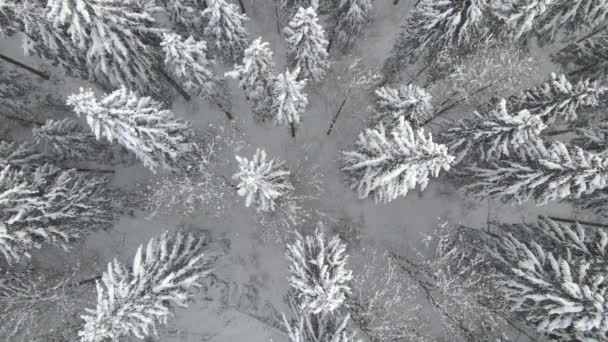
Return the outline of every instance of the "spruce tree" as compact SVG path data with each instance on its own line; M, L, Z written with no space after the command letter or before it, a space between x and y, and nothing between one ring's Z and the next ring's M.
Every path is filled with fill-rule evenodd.
M414 131L402 115L398 124L388 133L382 124L372 129L367 129L359 135L356 145L356 150L343 152L343 163L342 170L347 174L352 189L356 190L361 200L372 195L376 203L381 202L387 203L401 196L405 196L410 189L414 189L418 183L422 191L426 186L430 177L437 177L441 169L448 171L455 157L449 155L446 146L433 142L431 135L425 136L424 131L420 129Z
M109 263L107 271L103 273L101 281L97 283L97 299L96 308L87 310L87 314L83 316L84 325L79 334L82 342L89 342L117 341L121 338L132 335L140 339L152 334L157 334L157 327L166 324L172 313L171 304L181 307L186 307L194 289L201 286L202 278L210 272L213 261L203 254L205 239L179 233L171 234L166 232L158 237L152 238L145 246L141 245L136 252L132 266L128 267L116 259Z
M604 30L588 38L570 44L552 55L551 54L552 61L571 71L567 74L582 79L586 78L595 79L599 79L608 72L608 32Z
M274 117L275 123L283 125L291 125L292 134L295 138L295 128L301 121L300 117L304 111L308 103L307 94L303 93L303 89L306 85L307 80L296 80L300 70L296 69L291 72L287 70L283 73L278 75L274 83L271 104L272 112Z
M605 317L608 310L606 292L606 280L604 272L608 250L608 235L605 231L580 225L559 223L542 216L537 224L501 225L498 236L491 250L499 267L498 284L512 312L540 332L555 340L572 341L600 341L608 338L608 322Z
M281 8L285 14L286 20L291 20L299 8L305 8L312 7L315 3L316 0L281 0ZM330 0L333 1L335 0Z
M371 0L340 0L333 12L333 16L335 17L336 25L333 32L334 36L333 38L343 45L347 45L351 44L361 35L371 16L372 6Z
M578 147L568 147L562 143L555 141L547 149L541 141L534 146L528 147L524 159L495 161L483 166L474 166L469 169L470 175L475 181L464 189L478 198L495 198L507 203L520 204L532 199L536 204L541 205L551 201L566 199L570 200L577 199L601 189L608 187L608 158L585 151Z
M170 169L176 169L181 159L192 151L193 145L189 141L192 134L190 127L186 122L175 118L169 110L163 109L161 103L155 101L149 97L140 97L123 87L100 99L89 89L80 89L79 93L68 96L67 104L74 107L75 114L85 117L91 129L98 140L104 137L111 142L115 140L138 157L147 168L154 172L160 167Z
M308 79L313 82L317 82L323 79L329 66L327 47L328 45L323 27L319 25L315 7L299 8L284 30L288 46L288 58L290 61L290 67L300 71L298 79Z
M524 109L516 113L508 113L506 106L506 102L503 98L495 109L484 112L474 112L472 118L458 120L457 124L449 126L442 134L442 139L446 141L449 150L456 158L454 163L459 163L466 157L472 160L485 161L496 160L518 154L522 145L533 143L539 140L541 132L546 126L539 115L531 114L528 110Z
M88 160L93 155L97 154L102 145L96 140L94 135L88 131L76 121L69 119L55 120L49 119L43 126L32 128L33 140L34 143L48 154L64 159Z
M267 42L263 42L261 38L256 38L244 52L243 60L241 64L235 64L234 70L226 73L226 76L239 79L239 85L245 92L247 100L251 102L253 106L253 111L257 118L262 121L271 116L271 102L274 82L276 77L276 66L272 59L273 55Z
M265 150L257 149L251 160L236 155L236 159L239 164L239 171L232 177L238 181L237 190L239 195L245 197L245 206L248 207L254 205L258 211L274 211L277 200L284 196L294 188L289 180L290 171L283 167L284 162L266 158Z
M375 90L377 111L375 121L383 123L385 127L390 128L397 125L402 115L408 121L416 125L422 122L433 114L433 107L431 103L432 97L426 90L411 84L407 86L403 85L396 89L387 86L379 88Z
M206 22L204 32L207 41L212 43L211 47L214 53L223 61L230 64L240 61L243 57L243 53L249 43L247 39L247 32L244 25L248 18L244 15L239 13L238 6L223 0L206 0L208 7L201 13L202 19Z

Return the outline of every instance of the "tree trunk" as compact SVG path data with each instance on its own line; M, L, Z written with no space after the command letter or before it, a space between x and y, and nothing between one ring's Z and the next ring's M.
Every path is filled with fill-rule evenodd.
M275 10L275 16L277 32L279 34L281 34L281 28L280 17L278 7L276 4L274 8Z
M115 170L107 169L99 169L81 168L72 168L75 170L81 172L82 172L101 173L99 174L107 173L114 174L115 172Z
M159 72L180 94L186 101L190 101L191 99L190 95L174 80L163 70L159 67L157 68Z
M246 10L244 5L243 0L238 0L241 11L242 14L246 14Z
M326 133L328 136L330 135L333 128L345 104L347 100L347 98L345 98L342 102L332 120L328 129Z
M291 128L291 135L294 139L296 136L296 130L295 125L292 121L290 124Z
M21 118L5 114L4 113L0 113L0 115L8 119L13 120L27 124L27 125L42 126L45 124L42 122L37 121L28 119Z
M10 63L19 67L29 72L34 74L43 79L47 80L51 79L49 75L43 72L26 65L15 60L4 55L0 54L0 59L2 59L9 63Z
M413 83L413 82L417 80L417 79L422 73L428 69L429 65L428 63L426 66L422 68L408 84L409 85Z
M561 218L550 216L548 217L553 220L558 222L569 223L578 223L582 225L585 225L608 229L608 224L604 224L586 221L577 220L571 219Z
M100 275L87 279L83 280L75 284L75 286L81 286L90 283L95 282L95 281L100 279L103 277Z
M597 66L600 63L594 63L596 64L591 64L580 68L575 70L568 73L567 76L573 76L583 71L585 71L589 69L591 69Z
M226 115L229 120L234 120L234 117L232 113L224 108L220 102L216 101L212 101L212 103L213 103Z
M572 129L564 129L560 130L557 130L545 133L544 134L544 135L549 136L555 136L572 132L575 131Z
M576 44L581 42L596 35L597 34L607 29L608 28L608 24L600 28L595 30L584 36L576 40L573 44ZM557 54L561 53L562 52L570 47L572 43L567 45L558 51Z
M332 46L335 39L335 34L330 38L327 48L327 52L329 55Z

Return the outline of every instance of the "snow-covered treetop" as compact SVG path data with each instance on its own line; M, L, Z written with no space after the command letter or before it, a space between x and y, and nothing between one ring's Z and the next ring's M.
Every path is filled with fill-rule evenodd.
M154 172L159 166L172 169L185 154L191 152L192 144L187 141L191 133L189 125L185 122L175 118L171 111L162 108L162 104L149 97L139 97L133 92L123 87L98 100L92 90L81 88L79 93L68 96L67 104L73 106L76 114L85 116L88 124L91 128L97 139L104 137L110 141L115 140L137 156L142 161L144 165Z
M290 67L300 71L298 79L308 78L312 81L317 82L323 79L329 66L327 47L329 43L326 39L323 27L318 23L318 19L315 7L299 8L284 30L288 46L288 56L291 62Z
M350 177L351 188L356 189L361 199L373 195L376 202L389 202L400 196L404 196L418 184L423 190L428 183L429 177L437 177L441 169L448 170L455 157L448 154L447 147L434 142L431 135L425 136L424 131L420 129L414 131L401 115L398 124L388 133L382 124L372 129L367 129L359 135L356 145L357 151L343 152L343 165L342 170Z
M360 35L370 19L372 8L372 4L371 0L342 0L338 2L333 14L337 21L334 31L335 39L344 44L350 44Z
M534 145L526 146L526 160L516 161L498 161L491 163L489 167L479 167L475 166L470 168L471 176L475 179L474 183L464 188L477 197L484 198L490 197L517 204L530 200L534 200L539 205L555 200L564 199L576 199L608 186L608 159L585 151L578 147L569 147L555 140L550 147L546 148L542 142L538 142Z
M330 313L334 311L342 305L350 291L349 283L352 279L352 272L345 267L349 255L345 254L346 246L337 235L327 239L321 229L317 228L313 235L304 236L297 232L295 241L287 245L286 256L290 264L289 269L290 273L289 284L294 292L294 296L299 310L313 314Z
M308 103L307 94L302 92L307 83L307 79L297 80L299 72L297 69L291 72L287 70L277 76L273 89L272 102L272 107L276 123L281 124L299 124L301 120L300 116L304 111Z
M208 6L201 14L202 18L206 23L204 30L204 34L212 46L215 52L221 59L227 63L233 63L241 60L244 51L248 45L247 32L244 25L248 18L239 12L238 6L225 0L206 0Z
M456 158L454 163L460 163L467 155L479 161L499 160L503 156L507 157L513 154L517 154L520 147L525 144L537 141L541 132L546 126L539 115L532 114L526 109L512 114L507 111L506 102L503 98L496 109L484 113L474 112L474 118L460 120L456 125L451 125L442 134L442 138L446 140L449 150Z
M607 280L605 276L606 257L608 252L608 235L605 231L594 228L584 227L577 223L573 224L558 223L542 216L537 225L527 225L503 226L491 251L497 261L506 267L499 268L499 285L512 310L542 333L559 340L604 341L608 333L608 324L605 313L608 309L606 291Z
M97 303L95 309L87 309L87 314L83 316L84 325L79 334L82 342L93 342L118 341L122 337L130 335L140 338L156 333L159 325L166 324L172 313L170 302L181 307L186 307L194 289L201 286L201 279L211 271L212 260L203 254L205 239L179 233L171 234L166 232L158 237L153 238L145 245L138 247L131 267L127 267L116 259L108 264L108 269L103 274L101 282L97 282Z
M253 204L257 210L264 211L274 211L276 200L293 190L293 187L289 180L290 171L283 167L284 162L266 158L266 152L262 149L257 149L251 160L236 155L236 159L239 165L239 171L232 177L238 180L237 190L239 195L245 197L245 205L248 207Z
M212 72L213 62L207 58L207 46L205 41L197 41L191 36L184 40L178 34L172 33L165 33L160 45L165 55L164 63L169 67L171 71L182 83L185 89L190 90L195 90L199 96L206 97L213 96L218 90L218 81Z
M577 118L577 111L582 108L599 106L599 96L607 92L608 88L600 84L596 81L583 80L578 82L574 85L569 82L563 74L558 76L554 73L551 73L551 80L533 88L522 92L507 99L507 107L511 112L526 109L532 113L542 116L545 123L551 124L559 118L565 121L571 121Z
M433 111L433 107L431 103L432 97L426 90L415 85L410 84L401 86L397 89L386 86L376 89L375 93L377 97L376 101L378 109L379 122L382 122L388 128L393 127L398 124L400 116L404 116L406 120L415 123L419 123L431 115Z

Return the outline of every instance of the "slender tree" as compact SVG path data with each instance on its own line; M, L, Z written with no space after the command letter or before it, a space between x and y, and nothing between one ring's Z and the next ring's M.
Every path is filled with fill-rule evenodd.
M307 80L296 80L300 70L296 69L291 72L287 70L283 73L278 75L274 84L271 103L272 112L275 119L275 123L289 125L291 126L292 136L295 137L295 127L299 124L301 120L300 116L304 111L308 103L307 94L303 93L303 89L306 85Z
M172 169L177 167L181 158L191 152L193 146L189 141L192 132L186 122L176 119L170 111L162 108L162 104L149 97L138 97L132 91L122 88L98 100L92 90L81 88L79 93L68 96L67 104L73 106L76 114L84 116L97 139L104 137L110 141L115 140L138 157L146 167L155 172L158 167Z
M237 191L239 195L245 197L245 206L248 207L253 204L258 211L274 211L277 200L284 196L294 188L289 180L290 171L283 167L284 162L266 158L265 150L257 149L252 159L236 156L236 159L239 164L239 171L232 177L238 180Z
M372 6L371 0L340 0L333 12L333 16L335 17L336 25L333 32L333 39L346 46L350 45L360 36L369 21L371 16Z
M299 71L298 79L309 79L313 82L317 82L323 79L329 66L327 47L328 45L323 27L319 25L315 7L310 7L306 8L299 8L295 15L284 30L288 46L288 58L290 61L290 67Z
M314 5L316 0L281 0L281 8L285 14L285 16L289 21L295 14L299 8L306 8L310 7ZM335 0L330 0L333 1Z
M172 234L165 233L160 236L153 238L144 246L140 246L135 255L132 267L127 267L116 259L109 263L107 271L103 274L101 283L97 282L97 301L95 309L87 309L87 314L83 316L84 325L79 334L83 342L100 342L109 340L116 341L122 337L130 335L141 338L151 334L156 334L158 325L166 324L171 314L171 303L181 307L186 307L194 289L201 286L202 278L210 272L213 261L203 254L205 239L192 236L184 236L180 233Z
M208 41L212 43L212 48L216 55L226 63L234 63L239 61L243 58L243 53L249 43L247 39L247 32L244 25L248 19L244 14L240 14L237 6L224 0L206 0L208 7L200 14L206 23L204 30L204 34Z
M506 102L503 98L496 109L486 112L474 112L473 118L459 120L458 124L449 126L441 136L447 143L450 153L456 157L454 163L460 163L466 156L474 160L485 161L496 160L518 154L522 145L533 143L539 140L541 132L546 126L539 115L532 114L526 109L522 110L517 113L508 113L506 106Z
M388 133L382 124L372 129L367 129L359 135L356 145L356 150L343 152L343 164L342 169L347 175L352 189L356 190L361 199L373 196L376 203L381 202L387 203L401 196L405 196L410 189L414 189L418 183L423 191L428 183L429 177L437 177L441 169L448 170L455 157L448 154L447 147L433 142L431 135L425 136L424 131L420 129L414 131L402 116L398 124Z

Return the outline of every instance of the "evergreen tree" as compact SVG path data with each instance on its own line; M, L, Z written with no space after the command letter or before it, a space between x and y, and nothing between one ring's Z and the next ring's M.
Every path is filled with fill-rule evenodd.
M608 31L603 31L587 38L570 44L551 56L553 62L559 64L567 70L572 70L569 74L577 77L580 79L588 78L595 79L599 79L608 72Z
M608 337L608 323L604 315L608 309L605 290L607 281L604 273L608 248L608 234L602 230L584 227L577 223L571 224L558 223L550 219L541 217L537 225L502 225L491 251L500 266L499 283L505 299L510 305L511 311L539 331L552 339L566 341L602 341Z
M48 154L64 158L74 158L78 160L87 160L93 155L99 152L100 144L91 133L86 131L78 122L70 119L54 120L50 119L42 126L33 128L33 142L44 150Z
M386 77L403 69L408 64L412 64L421 59L436 60L441 52L448 50L456 50L471 46L488 35L491 22L487 0L448 0L444 1L426 0L420 0L417 4L412 14L407 21L402 32L397 39L389 57L384 66L384 73Z
M38 166L42 165L48 161L48 158L36 151L35 147L30 143L25 143L19 144L15 142L9 142L0 140L0 168L4 168L9 165L13 168L21 170L31 171Z
M416 125L432 115L433 111L433 107L431 103L432 97L426 90L411 84L406 86L402 85L397 89L386 86L375 90L378 111L376 115L377 121L382 123L389 128L397 125L402 115L408 121Z
M300 70L296 69L291 72L287 70L283 73L278 75L274 84L271 103L273 116L275 117L275 123L280 124L287 124L291 125L292 131L292 136L295 136L295 128L301 121L300 116L304 111L308 103L307 95L302 92L306 84L307 80L296 80Z
M16 169L6 165L0 173L0 251L9 262L24 257L29 257L28 251L33 248L39 248L42 243L51 243L66 248L70 241L82 235L84 229L91 231L110 228L113 221L111 202L105 189L108 180L83 175L73 170L64 170L45 164L30 172Z
M185 40L175 33L171 33L163 35L163 40L160 44L165 55L165 65L167 65L175 77L180 80L186 90L194 90L199 96L210 98L217 96L221 93L221 81L214 75L212 69L214 63L207 58L207 49L206 42L202 41L197 41L191 36Z
M336 26L334 29L334 39L345 45L351 44L362 34L363 30L369 21L371 16L372 6L371 0L340 0L336 8L333 12L336 20Z
M229 77L238 78L240 87L244 90L247 98L253 105L253 111L261 121L270 116L272 95L275 78L276 68L272 58L272 53L267 42L263 42L261 38L256 38L244 52L242 64L236 65L233 70L225 74Z
M578 147L567 148L563 143L555 141L548 149L541 143L527 149L525 159L496 161L482 167L474 166L469 169L470 175L476 181L464 188L478 198L496 198L506 202L519 204L532 199L539 205L555 200L564 199L577 199L608 186L608 159L586 151Z
M160 0L158 1L153 1L152 11L157 11L159 6L169 19L173 31L180 35L185 36L198 33L201 23L201 13L206 8L205 1L207 0ZM196 40L200 38L199 36L195 36Z
M236 156L236 159L239 164L239 171L232 177L238 180L237 191L239 195L245 197L245 206L248 207L253 204L258 211L274 211L277 200L293 190L293 187L289 180L290 171L283 167L284 162L271 159L267 160L265 150L257 149L252 159Z
M171 314L171 303L185 308L194 288L200 287L202 278L210 272L212 262L202 251L205 245L205 239L179 233L170 235L166 232L159 237L152 238L146 246L140 246L135 255L131 269L116 259L109 263L107 271L103 274L101 283L97 282L97 301L95 309L87 309L87 314L83 316L85 324L79 334L83 342L117 341L122 337L130 335L140 338L156 333L159 325L166 324Z
M448 170L455 157L448 154L447 147L433 142L431 135L425 137L423 129L414 130L401 116L398 124L388 133L382 124L375 128L366 130L360 134L354 151L343 152L343 165L342 170L347 174L352 189L357 190L360 199L373 195L375 202L389 202L400 196L405 196L409 189L414 189L417 183L423 191L428 183L429 177L437 177L441 169Z
M247 36L247 32L244 25L248 18L244 15L239 13L239 7L224 0L206 0L208 7L203 11L201 15L206 24L204 30L204 34L208 41L212 42L213 51L226 63L234 63L242 59L244 51L248 45Z
M599 96L604 94L608 89L596 81L592 82L588 80L580 81L574 85L569 82L563 74L558 76L552 73L551 80L535 87L510 97L507 100L507 109L512 112L516 112L525 109L536 115L540 115L545 123L550 124L554 123L558 118L564 121L571 121L577 118L577 113L582 109L599 106Z
M319 1L313 0L281 0L281 7L285 14L285 16L289 21L295 14L299 8L306 8L314 6ZM331 0L329 1L335 1Z
M314 82L318 82L324 78L329 65L327 48L328 42L325 38L325 33L323 27L319 25L316 11L314 7L299 8L297 12L284 30L288 46L288 57L290 61L290 67L300 71L298 79L309 79Z
M98 140L104 137L111 142L115 140L138 157L146 167L155 172L158 167L173 169L177 167L180 159L192 150L192 144L188 142L191 133L189 125L183 121L174 118L173 114L168 110L162 109L162 105L149 97L138 97L132 92L123 87L106 96L99 100L91 90L80 89L80 93L68 96L67 104L73 106L76 114L85 116L88 124Z
M531 114L527 109L511 114L507 110L504 98L496 109L485 112L474 112L474 118L459 120L456 125L452 125L442 134L442 138L446 140L450 153L456 157L454 163L459 163L467 156L472 159L482 161L498 160L504 157L508 157L519 152L522 145L533 143L539 140L541 132L546 126L538 115Z

